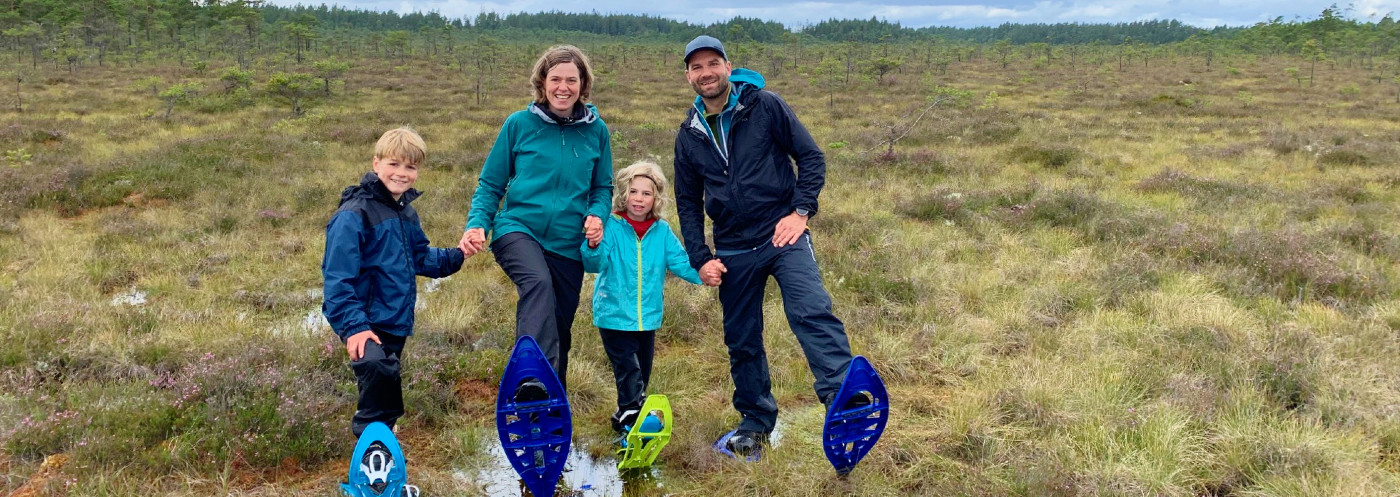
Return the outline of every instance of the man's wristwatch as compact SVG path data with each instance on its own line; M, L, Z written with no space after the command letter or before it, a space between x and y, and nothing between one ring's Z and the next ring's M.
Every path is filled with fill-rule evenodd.
M798 208L794 210L796 214L803 217L809 217L809 212L807 209L799 208Z

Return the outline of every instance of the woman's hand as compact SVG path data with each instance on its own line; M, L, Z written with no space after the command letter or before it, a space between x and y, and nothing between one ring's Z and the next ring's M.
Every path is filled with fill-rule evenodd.
M585 218L584 229L585 237L588 241L591 247L595 247L603 239L603 227L601 219L596 216L590 215Z
M465 231L459 243L459 249L463 252L464 256L468 258L483 250L485 243L485 233L483 228L473 228Z

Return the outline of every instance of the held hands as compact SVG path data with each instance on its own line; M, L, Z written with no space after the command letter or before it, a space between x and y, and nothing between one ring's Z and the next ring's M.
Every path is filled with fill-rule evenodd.
M722 275L727 272L727 267L718 259L712 259L704 264L699 270L699 274L703 284L712 287L718 287L722 281Z
M365 345L367 341L373 341L378 344L383 345L379 337L370 330L364 330L349 337L346 342L346 347L347 353L352 361L359 361L364 355Z
M485 246L485 232L483 228L473 228L465 231L459 243L459 248L463 253L466 259L482 251Z
M603 226L600 218L594 215L590 215L585 218L584 229L585 236L591 248L596 248L603 238Z
M773 246L779 248L796 243L796 242L807 229L807 221L808 217L800 215L795 212L782 218L778 223L772 240Z

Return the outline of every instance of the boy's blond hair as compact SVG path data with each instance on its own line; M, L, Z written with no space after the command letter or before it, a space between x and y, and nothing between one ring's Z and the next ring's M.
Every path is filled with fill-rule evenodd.
M382 159L391 158L398 159L414 165L422 165L426 155L426 149L424 141L412 128L402 127L387 131L377 141L374 152L374 157Z
M615 177L614 183L616 187L613 199L613 212L626 211L626 203L631 181L635 178L642 177L649 179L654 183L654 204L647 218L658 219L662 216L663 209L669 205L670 199L664 194L667 189L668 182L662 170L656 163L649 161L639 161L619 171Z
M579 102L584 103L590 101L593 82L593 75L588 57L577 47L570 45L559 45L547 49L534 64L531 76L531 82L536 103L546 103L549 97L545 95L544 82L549 71L561 63L573 63L578 67L580 81Z

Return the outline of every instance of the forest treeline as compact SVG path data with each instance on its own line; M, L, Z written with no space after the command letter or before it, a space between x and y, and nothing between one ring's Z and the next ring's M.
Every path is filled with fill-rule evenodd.
M834 19L796 28L761 19L737 17L721 23L702 25L645 15L551 12L507 14L484 12L470 18L448 18L436 12L392 13L325 5L287 7L268 5L260 0L0 0L0 47L34 67L44 61L71 69L89 63L102 64L114 53L124 59L177 59L183 65L190 59L231 58L245 68L256 58L279 52L301 63L308 52L345 57L438 56L456 54L460 46L511 42L538 43L542 40L581 42L620 39L678 42L703 33L716 35L741 48L745 45L788 45L853 43L943 46L955 52L961 47L990 47L1004 55L1003 45L1024 46L1025 53L1043 52L1046 46L1150 47L1171 44L1195 53L1230 52L1298 55L1313 59L1346 57L1371 59L1384 56L1400 46L1400 26L1389 15L1378 20L1356 20L1335 5L1324 8L1315 19L1277 19L1249 26L1198 28L1171 19L1107 24L1054 23L1018 24L971 28L937 27L910 28L883 19Z

